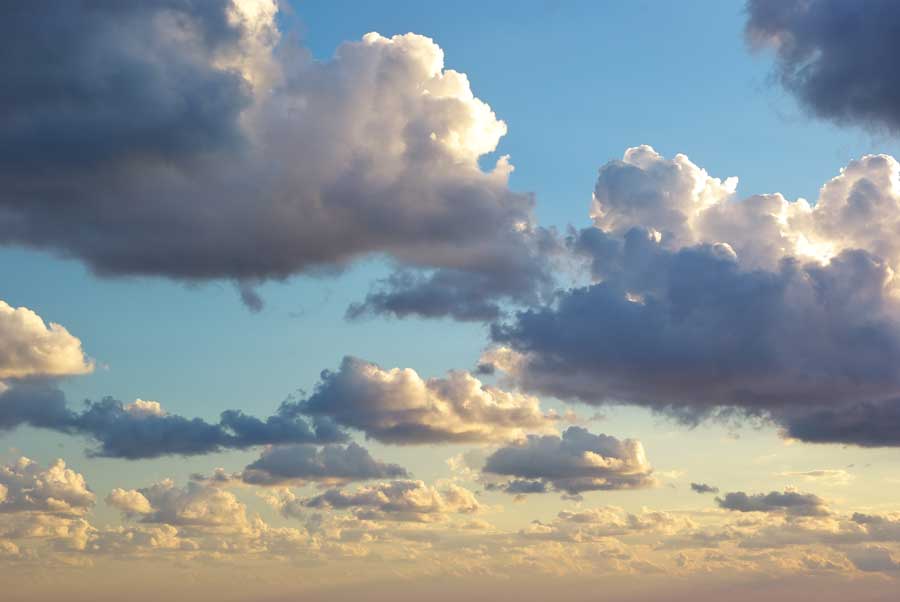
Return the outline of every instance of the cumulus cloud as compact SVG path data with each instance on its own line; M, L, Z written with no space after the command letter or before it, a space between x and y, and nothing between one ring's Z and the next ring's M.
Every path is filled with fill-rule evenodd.
M82 475L67 467L65 461L58 459L45 469L33 461L25 457L20 457L15 463L0 467L0 513L23 512L42 512L68 516L81 516L91 509L95 501L95 495L88 487Z
M337 484L360 480L395 478L404 478L409 476L404 468L396 464L385 463L374 459L366 449L354 442L345 446L339 445L327 445L320 447L313 445L291 445L270 447L264 450L260 458L247 466L242 473L242 478L245 483L260 485L301 485L309 481L329 484Z
M429 523L443 520L452 514L472 514L480 511L482 507L471 491L450 482L439 488L416 480L398 480L361 487L352 492L334 489L304 500L288 499L279 507L286 515L298 514L300 508L328 508L338 510L352 510L359 519Z
M170 455L191 455L211 453L225 449L243 449L255 446L279 444L332 443L346 440L346 435L327 419L316 419L311 423L300 417L275 414L263 420L235 410L225 410L217 423L166 413L159 403L140 400L127 404L112 398L87 403L81 411L69 410L64 394L50 382L22 383L0 392L0 428L9 429L25 424L35 427L88 437L98 445L89 451L90 455L131 459L149 458Z
M85 356L79 339L68 332L67 328L55 323L47 323L35 312L25 307L14 308L0 299L0 386L5 388L2 381L9 379L20 379L38 377L57 377L89 373L93 370L94 362Z
M494 317L503 300L530 300L551 282L542 241L554 237L532 223L532 196L512 192L506 182L513 167L502 157L490 171L482 171L478 161L496 148L507 127L472 90L467 75L444 67L444 51L430 39L413 33L386 38L374 33L341 45L330 60L318 61L291 36L281 37L275 0L219 0L210 2L155 0L131 6L44 3L30 10L11 6L3 9L2 54L11 92L0 101L8 122L2 137L4 171L0 183L0 243L47 249L82 260L101 275L155 275L184 280L234 279L247 306L258 311L262 301L252 288L257 283L301 273L333 271L364 255L387 255L406 275L391 279L353 312L386 311L401 315L454 315L468 320Z
M700 494L711 493L718 493L720 488L713 486L703 483L699 483L692 482L690 485L691 490L695 492Z
M890 0L874 0L862 3L837 0L748 0L747 5L748 20L745 33L752 47L773 49L776 57L776 74L780 83L816 116L842 124L859 124L872 128L884 128L896 134L900 131L900 80L888 66L900 49L895 32L900 22L900 7Z
M789 436L811 441L832 441L871 445L900 444L900 422L897 418L900 381L894 367L900 359L900 281L894 276L900 268L896 232L900 216L900 163L888 155L868 156L851 163L821 189L817 203L791 202L776 194L736 199L736 180L713 178L682 154L670 160L646 146L628 149L621 161L612 161L600 170L592 210L594 227L571 233L571 248L588 259L595 283L561 292L554 304L519 312L513 320L497 322L492 328L493 346L481 362L504 373L523 389L591 403L631 403L666 411L690 422L728 408L776 420Z
M727 493L722 498L716 498L717 504L723 509L742 512L782 513L792 516L828 516L830 512L824 500L813 494L792 491L778 492L774 491L766 494L748 494L740 491Z
M193 482L189 482L185 487L179 487L169 478L147 487L133 490L114 489L106 498L107 504L123 512L126 516L136 518L145 523L159 523L174 526L195 527L237 532L247 530L251 525L246 513L246 506L242 503L229 491Z
M369 437L385 443L405 444L479 442L504 441L521 438L528 432L551 432L558 418L555 414L542 412L537 398L526 394L511 392L483 384L469 372L452 370L446 378L424 379L411 369L384 369L374 364L352 357L345 357L337 371L324 371L313 394L303 401L285 403L280 411L287 416L299 413L329 419L342 426L362 431Z
M583 492L598 490L633 489L652 486L655 482L652 476L652 470L641 443L633 439L620 440L614 437L602 434L595 435L580 427L571 426L561 436L551 435L542 436L532 435L522 442L498 449L487 458L483 470L486 474L513 477L510 481L492 485L510 493L542 493L550 488L571 495L577 495Z

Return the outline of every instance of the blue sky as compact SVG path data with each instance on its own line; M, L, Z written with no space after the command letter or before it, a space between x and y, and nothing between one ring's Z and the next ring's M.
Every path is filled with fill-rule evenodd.
M305 46L320 65L332 66L336 49L373 31L387 37L414 32L431 38L444 51L445 67L467 74L472 90L509 127L495 151L476 157L485 173L505 154L516 168L508 180L512 192L534 194L536 223L578 237L583 229L625 239L624 233L598 221L590 229L589 208L600 168L643 143L656 149L660 166L682 152L714 178L739 177L737 200L763 192L816 201L820 187L861 156L878 152L900 157L900 143L888 132L816 119L775 79L772 49L751 52L743 35L748 17L744 2L567 1L449 2L311 0L282 5L278 19L283 43ZM10 241L0 248L0 299L65 327L97 363L93 373L60 380L72 408L85 399L156 400L170 413L215 422L222 410L235 407L255 416L270 416L284 400L310 398L326 370L337 370L344 356L355 356L387 368L411 368L424 378L444 376L448 370L473 370L492 341L492 322L376 315L349 321L344 312L408 255L370 252L343 269L263 281L256 289L266 304L257 314L243 305L233 278L181 281L141 275L98 276L83 262L77 245L57 254ZM401 444L352 425L354 438L377 459L400 464L426 483L461 483L476 492L491 525L477 546L564 521L564 513L603 508L649 516L656 509L697 522L664 533L687 537L710 525L739 531L747 525L726 520L731 507L692 492L690 482L703 480L727 491L810 493L827 500L831 511L796 518L788 506L751 514L762 534L774 514L782 528L847 530L853 512L880 513L900 525L894 500L900 491L894 442L860 447L857 440L835 438L823 446L792 439L796 416L779 404L743 407L741 400L714 406L747 410L690 425L672 416L707 411L703 398L731 364L712 361L690 374L693 348L678 365L694 397L683 408L677 377L670 398L648 401L643 377L614 392L625 404L597 407L553 396L562 389L551 374L539 374L540 332L531 340L525 323L507 342L533 361L534 381L501 366L483 381L540 398L541 407L566 415L557 425L576 424L596 433L640 440L653 466L655 484L568 493L550 478L540 481L554 493L511 498L501 490L509 485L451 467L450 459L474 450L482 461L501 444L497 440ZM0 460L9 464L23 454L46 466L60 456L85 475L98 502L88 511L96 524L137 525L136 514L103 497L117 488L135 492L168 478L181 485L194 473L209 475L217 466L234 473L260 457L260 446L211 454L131 460L89 457L87 438L24 426L0 434ZM821 357L775 327L775 361L758 380L789 397L818 377ZM861 307L887 319L834 335L856 355L893 348L895 290L884 281L873 303ZM276 527L304 529L303 537L315 538L308 513L303 526L270 496L273 490L243 484L225 492ZM850 226L820 235L837 249L803 275L807 282L838 266L838 252L861 250L886 257L894 251L890 240L870 241ZM789 559L801 563L818 553L848 569L842 588L866 571L850 549L815 548L816 542ZM670 367L652 363L666 339L634 338L653 342L653 348L623 350L650 384ZM861 313L849 295L835 301L841 311L812 326L809 338ZM679 247L656 231L660 253L705 252L720 240L704 235ZM893 380L878 373L875 360L866 382L852 384L896 403ZM388 550L374 577L392 579L407 567ZM639 533L634 542L636 559L669 549ZM788 276L761 260L738 275ZM751 336L735 361L752 364L758 340ZM826 400L812 410L861 401L856 388L851 396ZM309 496L335 483L326 481L293 489ZM609 384L599 375L608 362L585 377L589 387ZM276 597L286 590L265 572L266 592ZM792 381L794 364L808 366L814 377ZM92 232L91 218L75 217L68 227ZM456 543L462 518L439 536ZM568 324L559 305L547 304L559 324ZM136 232L135 245L146 244L156 233ZM777 256L808 258L799 246ZM703 256L711 274L722 256ZM672 548L695 554L692 544L671 543ZM764 565L787 582L796 576ZM577 320L604 319L585 309ZM748 313L772 300L750 300ZM366 523L355 510L340 517ZM572 293L560 284L556 301ZM165 524L144 513L142 523ZM565 355L566 338L552 351ZM840 355L838 366L858 364ZM579 352L564 359L577 365ZM704 340L720 339L715 329Z

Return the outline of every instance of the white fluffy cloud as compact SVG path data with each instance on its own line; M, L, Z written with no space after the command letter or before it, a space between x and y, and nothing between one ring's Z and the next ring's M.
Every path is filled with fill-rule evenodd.
M82 475L67 467L63 459L58 459L45 469L30 459L21 456L15 463L0 467L0 513L21 512L43 512L68 516L82 516L94 505L95 495L88 487Z
M135 490L125 490L117 488L110 493L106 500L108 504L122 511L126 516L139 517L143 523L159 523L179 527L188 527L217 530L223 532L245 532L251 527L246 512L246 506L230 492L217 487L190 482L184 487L179 487L169 478L147 487Z
M48 324L35 312L25 307L14 308L0 299L0 380L34 377L54 377L87 373L92 371L94 364L83 352L80 340L68 332L65 327L52 322Z
M375 364L346 356L336 372L323 372L321 381L308 399L285 405L285 409L310 415L328 417L343 426L360 430L370 437L386 443L496 442L522 438L528 433L553 432L558 418L555 414L542 412L537 398L523 393L505 391L482 383L470 373L463 371L451 371L446 378L423 378L412 369L384 369Z

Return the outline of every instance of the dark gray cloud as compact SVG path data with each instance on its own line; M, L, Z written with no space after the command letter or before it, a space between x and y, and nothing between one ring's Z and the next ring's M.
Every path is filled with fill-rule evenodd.
M241 475L244 482L257 485L279 485L312 481L334 483L387 478L405 478L409 476L404 467L375 460L366 449L355 443L344 445L327 445L320 447L304 444L276 446L265 450L259 459L247 466Z
M716 498L716 502L721 508L734 511L745 512L781 513L791 516L826 516L830 513L824 500L813 494L792 491L778 492L773 492L765 494L757 494L749 495L744 492L730 492L720 498Z
M387 369L357 358L345 357L337 371L324 371L312 395L305 399L283 404L279 412L284 416L305 415L331 420L342 426L360 430L373 439L389 444L416 444L506 441L524 436L527 432L551 432L559 418L556 414L541 412L539 400L532 396L485 385L468 372L452 370L446 377L425 379L411 369Z
M745 33L753 47L773 47L776 54L776 74L781 84L815 115L842 124L859 124L869 127L884 128L894 133L900 132L900 76L890 67L900 51L900 42L896 34L900 24L900 5L892 0L868 0L864 2L850 2L843 0L749 0L747 4L748 20Z
M889 266L865 251L845 251L824 266L785 259L776 271L744 270L734 259L710 244L668 252L644 231L633 229L624 238L617 261L604 261L605 278L602 282L562 293L555 306L521 312L512 323L494 325L493 341L525 354L525 365L518 366L525 385L561 397L576 398L588 403L625 402L670 410L691 417L721 406L737 406L752 412L871 399L900 389L900 376L894 367L900 359L900 329L892 314L893 304L882 284L889 276Z
M646 458L642 444L634 439L621 440L604 434L595 435L580 427L573 426L566 429L561 436L551 435L543 436L531 435L525 441L498 449L488 457L482 470L489 479L493 475L514 477L509 481L491 486L514 494L543 493L551 488L570 495L576 495L586 491L603 490L632 489L652 486L655 482L651 475L653 470Z
M713 493L718 493L720 488L713 486L703 483L696 483L692 482L690 485L691 490L695 492L700 494Z
M888 155L869 155L851 162L823 186L815 204L771 194L737 199L735 178L716 179L681 154L667 160L647 145L628 149L622 160L606 163L599 172L591 210L594 227L569 233L568 243L574 254L586 258L593 283L560 292L552 304L519 312L513 319L496 321L490 333L495 344L480 361L523 389L593 404L620 403L641 405L694 423L708 416L745 417L775 421L788 436L808 441L849 443L866 446L898 445L900 437L900 307L898 294L900 199L895 183L900 176L900 163Z
M137 402L126 404L112 398L86 403L82 411L72 411L67 405L65 397L53 384L32 382L16 384L0 394L0 429L10 429L20 425L27 425L90 438L98 445L88 451L91 455L132 459L149 458L167 455L190 455L211 453L225 449L242 449L260 445L302 443L331 443L345 440L346 436L328 419L317 419L312 424L299 417L290 417L277 414L262 420L234 410L223 411L219 423L211 423L198 418L189 419L179 415L164 413L154 402Z
M531 302L546 288L551 276L544 245L556 237L533 225L531 196L510 191L506 180L512 168L504 157L491 172L480 169L479 159L494 150L507 127L474 95L464 74L443 69L443 51L428 38L411 34L388 39L375 34L341 45L332 60L320 61L279 31L274 2L246 10L228 0L149 0L141 3L85 2L6 4L0 9L0 54L7 84L0 96L3 121L0 149L0 242L47 250L82 260L100 275L149 275L192 281L227 278L236 282L243 301L254 311L263 304L253 285L302 273L334 273L356 259L373 254L390 258L401 270L350 312L353 316L371 312L483 320L495 317L503 302Z

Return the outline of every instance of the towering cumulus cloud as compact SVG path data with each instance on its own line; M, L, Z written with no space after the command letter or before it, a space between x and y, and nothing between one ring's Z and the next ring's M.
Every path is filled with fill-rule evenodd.
M900 24L900 5L892 0L869 0L865 2L849 2L841 0L750 0L747 4L749 18L746 28L747 37L753 47L773 47L777 58L777 76L785 88L796 96L802 104L816 115L840 123L855 123L877 128L885 128L895 134L900 133L900 76L890 66L900 51L900 41L895 34Z
M727 407L777 420L795 438L874 445L900 445L900 305L900 282L894 276L900 268L900 247L895 234L900 218L900 164L890 156L867 156L850 164L822 188L817 203L789 202L779 194L736 198L736 179L713 178L681 154L670 160L646 146L629 149L622 160L609 163L600 170L591 211L595 226L573 234L572 247L589 259L595 284L563 292L552 306L520 312L514 320L494 325L492 336L497 345L484 359L528 389L591 403L633 403L664 410L691 421Z
M82 259L98 273L156 275L185 280L232 279L240 283L241 296L252 309L262 306L252 284L314 270L332 270L369 253L387 254L401 269L350 312L356 316L372 311L479 319L495 318L500 300L534 300L551 282L544 258L555 237L532 224L532 197L511 192L506 181L513 167L502 157L490 171L482 171L478 160L495 149L507 126L472 91L465 74L444 68L444 53L431 39L413 34L386 38L374 33L340 46L331 61L314 61L307 50L281 38L274 0L192 1L153 0L139 3L39 3L35 6L7 5L2 9L0 49L9 92L3 95L4 128L0 134L0 243L42 248Z

